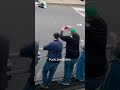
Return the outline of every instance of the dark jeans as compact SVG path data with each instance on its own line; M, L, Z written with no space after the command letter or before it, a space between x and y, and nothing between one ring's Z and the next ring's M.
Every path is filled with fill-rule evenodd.
M75 59L71 59L71 61L65 61L64 66L64 72L63 83L70 83L73 72L74 65L78 60L79 58Z
M44 66L42 71L42 75L43 85L46 86L50 86L51 83L55 72L59 64L59 62L54 63L46 61L45 65ZM49 73L49 74L48 75L48 73Z
M110 71L108 72L107 77L106 77L102 87L101 90L120 90L120 63L114 62L113 62L110 68Z

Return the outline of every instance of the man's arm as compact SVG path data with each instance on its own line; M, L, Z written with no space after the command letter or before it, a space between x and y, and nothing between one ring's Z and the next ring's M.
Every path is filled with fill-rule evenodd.
M43 47L43 50L53 50L53 43L51 41L51 43Z
M70 38L70 36L63 36L63 31L61 31L60 34L60 39L62 39L64 41L68 41Z

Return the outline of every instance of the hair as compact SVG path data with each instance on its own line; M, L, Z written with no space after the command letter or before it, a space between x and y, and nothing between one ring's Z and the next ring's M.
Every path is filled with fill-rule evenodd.
M60 36L59 33L54 33L53 35L55 39L59 39Z

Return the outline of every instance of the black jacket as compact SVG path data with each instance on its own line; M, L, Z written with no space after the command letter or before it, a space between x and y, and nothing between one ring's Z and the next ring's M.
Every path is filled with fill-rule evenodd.
M64 41L66 42L66 54L65 58L70 59L74 59L79 58L79 54L80 56L79 51L79 44L80 38L78 34L76 33L74 33L68 36L63 36L63 31L61 31L60 34L60 38Z
M107 64L106 55L106 47L107 31L107 26L105 22L102 18L98 17L90 17L86 19L86 22L90 24L90 26L88 27L85 26L85 35L86 49L85 47L86 53L86 78L90 78L97 77L105 75L106 69L106 62Z

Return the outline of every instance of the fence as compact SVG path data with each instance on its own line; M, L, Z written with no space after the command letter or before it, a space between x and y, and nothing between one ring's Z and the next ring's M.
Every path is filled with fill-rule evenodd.
M18 73L24 73L28 71L29 70L19 69L21 70L10 71L6 73L9 75L10 75ZM10 53L9 55L9 59L14 59L17 58L15 59L20 58L20 56L19 52L15 53ZM38 58L43 58L47 57L47 55L42 55ZM42 50L43 52L43 48L39 48L40 53ZM63 48L65 49L67 47L64 46ZM65 53L62 53L62 55L65 55ZM83 46L78 46L81 47Z
M7 72L8 75L17 74L17 73L26 73L28 71L27 69L25 70L25 69L19 69L19 70L15 70L15 71L9 71L9 72ZM11 53L9 54L9 59L13 59L14 58L15 59L15 58L19 58L20 56L19 56L19 53ZM58 70L59 72L55 72L58 73L59 76L55 75L54 80L58 79L57 79L62 77L62 75L60 76L59 74L60 74L60 70L62 70L63 71L63 69L61 69L61 67L58 67L58 69L60 68L60 70ZM44 64L45 59L44 60L40 60L40 62L42 62L43 61L43 63L41 63L41 65L38 65L38 67L41 66L41 69ZM47 56L45 55L41 55L40 58L47 58ZM39 50L40 52L43 51L43 48L39 48ZM108 52L111 52L109 50L111 50L111 48L107 48ZM109 56L111 56L111 54L107 55L110 60ZM79 46L80 47L80 51L81 51L82 46ZM62 53L63 57L65 55L65 53ZM65 49L66 47L64 46L63 48ZM75 70L74 70L74 74L75 74ZM108 60L110 62L110 61ZM62 66L63 67L63 66ZM38 68L39 69L39 68ZM37 72L37 71L36 72Z

